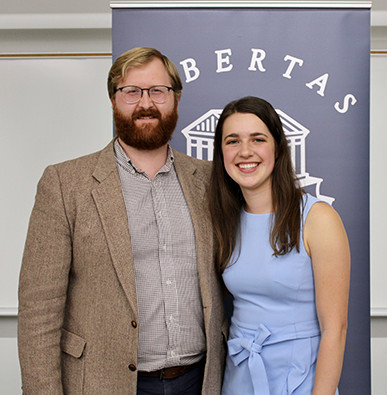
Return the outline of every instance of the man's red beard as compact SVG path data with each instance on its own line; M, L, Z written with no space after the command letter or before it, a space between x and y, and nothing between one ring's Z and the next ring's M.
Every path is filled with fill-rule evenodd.
M114 106L113 110L113 114L115 125L115 131L117 136L126 144L134 148L141 150L154 150L166 144L171 138L177 123L178 118L177 109L177 103L176 101L173 110L163 118L158 110L154 108L152 108L145 110L143 109L133 113L131 117L127 117ZM141 126L136 126L135 120L142 117L152 117L158 119L157 125L145 124Z

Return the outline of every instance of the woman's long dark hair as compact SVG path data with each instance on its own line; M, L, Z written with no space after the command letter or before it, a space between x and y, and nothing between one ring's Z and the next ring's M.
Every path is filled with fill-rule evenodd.
M294 171L287 141L280 118L271 104L260 98L249 96L229 103L224 109L218 121L215 133L213 165L209 193L209 202L211 215L216 241L215 261L219 272L222 273L229 262L235 248L240 226L240 215L245 202L239 185L231 179L224 168L222 148L222 133L225 120L234 113L246 113L255 115L263 121L275 140L276 159L272 175L272 197L274 213L270 237L270 242L275 256L288 254L294 247L299 252L301 217L301 204L303 191L300 187Z

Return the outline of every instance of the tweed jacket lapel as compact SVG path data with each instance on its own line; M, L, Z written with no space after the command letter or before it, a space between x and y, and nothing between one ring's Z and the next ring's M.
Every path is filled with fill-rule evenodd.
M93 176L100 184L91 192L99 214L110 252L113 264L122 287L128 299L130 305L137 318L137 303L134 266L126 209L118 172L116 166L112 142L102 151L96 167L94 171Z
M174 150L175 167L191 216L195 233L196 249L199 278L203 307L206 308L205 313L205 318L209 317L211 313L210 307L212 306L211 289L210 279L212 278L210 272L212 268L213 257L212 228L207 207L207 196L206 198L208 180L203 172L198 170L194 163L184 155Z

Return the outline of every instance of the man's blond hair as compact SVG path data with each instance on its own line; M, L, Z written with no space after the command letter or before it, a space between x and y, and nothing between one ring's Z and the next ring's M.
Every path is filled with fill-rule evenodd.
M167 57L157 50L153 48L143 47L136 47L120 55L113 64L109 72L107 83L109 98L113 100L118 84L123 80L124 80L129 70L138 67L146 65L155 58L160 59L163 63L170 78L172 87L177 97L180 97L182 90L182 83L177 69L173 62L168 59Z

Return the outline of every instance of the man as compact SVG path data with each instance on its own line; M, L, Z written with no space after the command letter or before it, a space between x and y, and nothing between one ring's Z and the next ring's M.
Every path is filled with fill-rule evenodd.
M102 151L74 160L48 167L40 180L30 222L20 277L19 292L19 331L18 338L24 394L165 394L219 394L224 358L222 333L223 311L220 288L213 264L212 232L205 199L210 169L209 163L190 158L172 149L168 144L177 123L177 109L182 89L182 84L175 66L157 50L149 48L135 48L121 55L113 64L108 77L108 91L112 103L117 137Z

